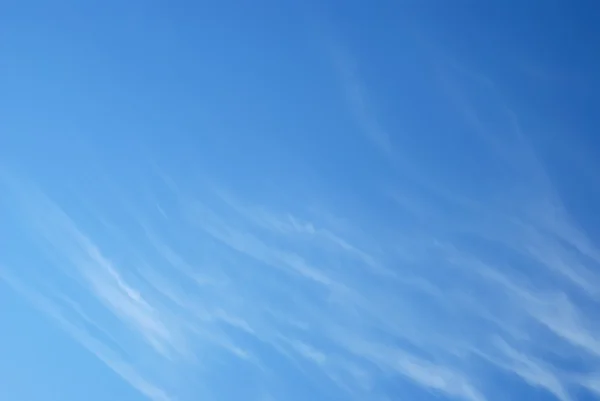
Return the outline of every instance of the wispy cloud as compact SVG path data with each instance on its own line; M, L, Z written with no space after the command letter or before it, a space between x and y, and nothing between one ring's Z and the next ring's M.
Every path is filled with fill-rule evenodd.
M554 373L543 363L528 355L519 352L502 340L498 340L496 343L501 352L510 360L506 364L501 362L496 362L499 366L503 366L509 371L520 377L530 385L542 388L555 396L559 400L564 401L568 401L572 399L568 393L564 385Z
M393 158L395 152L393 143L390 135L381 124L375 113L371 100L363 82L359 75L359 67L357 61L349 50L345 48L344 44L330 36L323 39L331 58L331 62L340 79L340 85L350 111L368 140L381 152L389 158Z
M74 278L94 294L96 299L125 324L130 326L153 347L166 357L173 351L183 352L183 344L178 343L177 334L166 323L166 318L158 308L150 303L140 292L128 283L110 260L100 251L99 247L80 231L70 217L40 191L31 186L20 186L14 193L21 205L17 210L33 228L33 233L44 247L48 247L62 262L61 268L65 274Z
M568 352L585 353L593 365L597 361L599 345L594 335L595 325L564 292L561 282L550 278L537 283L528 272L517 273L498 264L485 262L485 254L446 235L444 243L421 232L411 239L426 252L407 257L394 253L396 274L388 276L372 266L394 270L369 251L369 241L354 242L353 237L328 226L326 220L316 222L288 213L277 213L247 204L218 190L213 198L203 201L178 190L178 209L169 210L169 225L177 221L202 241L215 241L209 258L205 253L202 263L182 246L159 236L151 217L131 216L139 228L136 268L124 270L105 255L66 213L39 191L12 182L12 194L20 200L17 210L42 248L48 250L62 263L57 271L73 279L107 310L108 316L86 311L71 299L80 295L66 288L61 296L80 319L108 334L103 342L66 317L59 307L41 290L18 288L38 305L48 305L46 311L71 335L151 399L166 399L166 394L144 376L144 368L119 356L119 349L129 341L105 319L111 315L133 334L146 340L151 354L185 369L195 369L187 362L206 364L206 345L211 345L266 372L271 369L250 346L254 341L266 345L292 361L306 360L310 365L297 365L305 375L316 369L337 388L356 398L369 393L381 372L403 378L422 388L459 400L476 401L491 399L486 392L486 380L472 376L471 360L479 358L517 376L531 386L543 388L562 401L572 400L567 387L576 384L593 390L593 381L570 377L552 369L527 349L545 349L558 341L569 345ZM486 235L487 225L471 232L515 248L520 258L536 260L540 268L552 272L551 261L530 250L545 246L571 258L572 253L538 229L535 236L523 225L506 223L505 231L532 242L513 242L504 236ZM536 324L537 340L522 333ZM122 243L121 260L133 243ZM338 261L348 265L342 269L330 267ZM306 338L318 338L319 347ZM208 261L219 268L203 266ZM511 343L520 343L519 352Z
M64 310L53 301L39 292L26 286L10 274L3 268L0 272L0 278L34 306L51 319L70 336L84 347L96 357L133 387L153 401L170 401L175 400L172 396L140 374L139 370L126 361L114 350L85 330L82 325L65 317ZM71 302L71 307L76 305Z
M391 191L378 194L386 207L365 207L365 213L386 228L360 227L347 216L341 216L347 224L332 224L334 213L308 211L304 205L291 203L284 207L251 200L230 189L236 185L187 182L154 165L146 180L173 202L153 198L124 202L129 206L115 211L99 202L100 214L91 217L63 200L62 204L28 181L6 173L0 176L8 210L27 237L23 245L48 262L47 269L24 275L16 265L4 271L3 279L61 326L72 337L148 398L165 401L179 397L180 390L166 378L171 370L199 378L230 363L246 363L257 382L270 384L269 378L286 376L311 381L317 391L341 391L347 399L377 399L392 382L412 391L455 400L480 401L499 399L494 383L497 375L508 374L528 391L544 391L559 401L575 400L574 389L599 393L600 345L597 320L600 250L569 214L552 179L507 100L501 96L492 79L446 58L437 59L441 96L462 118L469 134L477 138L473 152L490 158L480 168L492 178L499 170L505 178L487 192L461 184L452 185L420 172L421 165L414 160L397 161L399 154L359 74L359 63L341 43L327 42L343 95L359 127L396 172L406 168L414 183L390 182ZM556 367L553 361L563 358L580 362L576 369ZM490 101L482 106L472 94L474 86ZM209 395L219 394L208 378L203 386ZM277 385L264 391L276 399ZM54 290L37 284L46 279ZM441 169L451 169L451 163L441 163Z
M594 392L594 379L575 379L571 373L555 368L539 354L557 352L563 357L579 357L588 372L594 372L600 367L594 311L598 306L599 266L598 249L571 217L553 180L536 148L535 143L520 124L518 113L510 107L509 100L490 77L429 44L426 52L430 53L439 86L439 93L458 114L476 146L471 149L486 159L481 167L493 181L498 176L496 187L482 194L464 192L464 187L451 188L433 175L410 174L418 183L418 189L400 184L392 193L400 208L417 222L404 228L413 251L397 253L403 274L412 274L425 290L412 300L415 309L425 311L421 295L426 294L437 303L427 313L435 313L439 321L431 321L426 317L402 316L405 331L388 324L385 332L408 340L411 344L434 353L436 358L447 361L451 354L460 356L468 366L472 358L483 358L489 363L514 374L530 386L543 388L559 400L572 400L571 389L575 386L582 386ZM332 46L334 64L343 83L342 88L360 127L387 156L398 157L388 136L378 137L372 133L384 133L366 94L365 84L357 73L356 63L338 47ZM479 390L455 392L440 384L447 394L466 399L476 399L486 393ZM436 386L431 376L426 380L407 362L407 375L424 386ZM416 160L393 165L410 173L421 170ZM409 334L414 325L423 327L421 336ZM386 300L393 305L399 296L391 296ZM460 326L465 329L455 331L444 325Z

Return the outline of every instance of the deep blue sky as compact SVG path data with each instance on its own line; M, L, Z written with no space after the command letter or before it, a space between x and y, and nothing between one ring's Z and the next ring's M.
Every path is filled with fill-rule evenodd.
M160 2L134 1L8 1L0 6L0 399L33 401L174 400L256 401L333 400L591 400L600 397L600 187L599 180L600 7L593 2L351 1Z

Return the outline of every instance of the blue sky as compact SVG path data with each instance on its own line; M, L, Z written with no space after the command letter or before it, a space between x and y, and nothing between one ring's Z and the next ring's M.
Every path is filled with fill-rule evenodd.
M0 398L8 400L149 400L156 401L433 400L488 401L514 399L574 401L600 398L600 212L598 106L600 60L597 55L599 7L590 2L302 1L132 2L7 1L0 13L0 349Z

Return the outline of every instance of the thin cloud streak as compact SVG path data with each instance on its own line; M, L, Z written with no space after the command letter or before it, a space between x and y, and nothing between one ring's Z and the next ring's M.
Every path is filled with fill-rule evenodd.
M298 288L288 294L285 306L272 303L269 293L258 293L252 298L235 298L247 291L249 284L233 269L223 276L222 270L204 270L184 253L180 254L171 243L158 236L148 220L141 227L141 235L163 264L179 274L176 281L155 263L139 265L134 286L68 218L57 212L58 207L39 207L39 200L23 211L29 221L45 211L51 222L32 226L42 233L65 233L60 241L42 235L43 239L57 247L60 256L75 266L76 278L111 312L137 333L143 332L156 354L171 357L166 351L205 352L207 345L212 345L265 371L271 369L240 340L240 335L253 339L296 361L300 358L307 361L336 387L354 397L367 395L378 376L373 368L404 378L423 388L458 400L475 401L487 400L485 381L476 380L454 361L458 357L466 367L473 356L482 357L491 364L516 375L531 386L543 388L562 401L572 400L567 385L592 386L588 381L572 379L560 372L552 372L532 355L523 351L534 339L519 335L523 330L522 322L539 324L578 352L585 352L592 361L597 361L597 344L589 321L568 297L556 297L557 281L548 281L545 288L532 288L525 274L521 277L479 259L478 253L458 242L431 241L426 232L411 239L426 251L418 258L410 257L411 267L404 266L402 258L396 261L404 273L404 291L370 267L370 259L362 257L344 236L316 223L299 223L299 218L268 212L253 214L254 208L230 199L231 209L218 212L191 197L178 200L181 210L167 211L173 220L179 218L191 229L237 252L234 261L247 257L270 268L251 265L257 278L267 277L272 272L281 272L281 284L294 279ZM337 270L333 276L319 267L323 260L349 258L364 266L359 280ZM312 299L297 290L315 284L328 291ZM481 286L487 296L476 301L464 296L472 285ZM318 333L323 344L317 349L304 336ZM536 346L546 346L552 339L545 333ZM455 281L447 282L446 268L458 275ZM354 375L362 379L354 384L343 383ZM485 338L492 333L500 338L495 344ZM497 305L492 300L502 296L509 300ZM415 353L399 346L398 342L408 343ZM475 329L465 338L462 327ZM506 344L520 343L519 351ZM522 257L535 258L531 253L521 252ZM428 318L427 313L434 313L438 318ZM308 375L308 366L301 368ZM195 288L191 293L183 288Z
M138 291L128 284L113 264L104 256L96 245L78 229L72 220L56 205L41 192L33 188L27 189L23 186L15 193L23 206L19 211L34 228L33 235L39 235L44 243L51 247L51 251L64 261L62 269L69 276L73 276L92 292L98 301L126 324L129 325L153 347L166 357L171 357L172 352L185 352L183 346L177 343L176 334L168 328L160 311L149 303Z
M128 363L113 350L105 344L95 338L78 324L66 318L58 305L54 303L51 299L33 289L29 289L7 273L3 268L0 272L0 278L41 312L54 321L59 327L101 361L135 389L153 401L172 401L175 399L165 391L143 377L138 370Z
M339 77L342 90L348 106L358 124L368 140L372 142L374 146L388 158L393 159L395 151L390 136L380 124L373 111L364 85L358 75L358 67L357 62L345 48L341 42L330 38L323 38L334 69Z
M481 141L483 152L499 155L505 171L511 172L513 179L500 198L487 200L464 196L458 191L446 190L444 183L413 173L419 166L403 164L402 169L420 184L421 192L395 190L395 194L402 193L398 203L427 229L418 231L410 238L415 247L425 249L419 254L408 255L406 262L422 269L416 276L426 287L434 288L439 303L458 302L466 308L464 318L473 327L491 327L498 332L488 329L470 339L456 338L451 332L443 336L447 348L455 349L458 355L485 355L488 362L514 374L532 386L542 388L561 401L572 400L568 387L583 386L594 392L594 380L575 380L565 372L552 372L532 353L516 350L507 344L509 339L522 345L523 351L534 346L550 351L558 340L565 351L581 356L596 369L600 366L594 320L581 303L572 299L583 297L586 307L598 306L600 252L570 218L559 193L536 150L519 123L518 115L501 96L492 79L436 52L433 57L442 85L442 92L462 115L466 124ZM356 73L355 62L333 45L334 64L343 82L343 89L359 125L380 149L386 158L395 154L390 141L371 134L384 132L364 110L372 110L372 104L367 104L364 85ZM492 264L483 261L490 258L484 248L466 244L465 238L504 249L519 264L528 268L517 274L510 266L511 262ZM435 274L443 269L427 266L441 263L459 273L468 285L460 285L452 291ZM464 86L466 81L481 88L497 106L495 110L484 111ZM507 300L504 305L485 299L488 295L481 291L479 299L467 294L480 283L490 290L490 294ZM481 112L493 113L501 127L494 126ZM526 334L528 329L538 330L542 329L537 340ZM429 349L440 339L434 336L425 340ZM504 359L489 356L499 346ZM403 336L417 346L422 340L412 336ZM493 347L486 334L500 336ZM440 247L432 244L439 243L439 237L447 245ZM455 218L448 210L463 212ZM433 324L426 331L440 329ZM420 376L416 373L412 379L419 382ZM468 399L473 394L461 393Z
M561 401L573 401L572 388L597 389L594 373L600 368L600 342L590 307L598 306L597 288L600 251L569 216L551 180L520 127L515 113L500 99L503 126L512 129L509 139L493 137L474 102L458 81L449 87L459 99L453 100L475 132L483 138L483 150L503 155L516 143L518 158L500 157L507 171L513 171L516 190L508 184L500 198L491 200L446 188L441 183L414 173L419 165L407 165L420 190L400 186L394 193L402 193L398 205L419 223L393 226L386 233L333 229L325 213L306 219L299 211L274 211L267 205L253 205L216 186L193 193L196 183L185 186L159 169L157 182L175 199L173 209L163 206L155 211L160 221L129 211L140 232L139 250L146 262L132 272L114 264L71 218L50 201L13 180L12 189L21 196L21 214L33 233L71 265L82 285L113 314L150 344L153 352L177 364L180 354L200 353L199 364L225 358L217 353L207 356L211 347L256 367L263 375L276 374L248 345L258 343L284 356L307 377L317 372L329 380L328 384L356 399L365 399L377 384L402 378L425 391L458 400L481 401L494 399L490 377L473 373L481 361L513 376L532 389L541 389ZM379 126L354 62L340 48L332 50L350 108L362 128L394 169L402 169L388 134ZM554 368L540 356L552 351L585 361L587 370L579 377ZM203 245L202 265L197 256L179 243L184 233ZM389 248L389 233L396 230L404 252ZM165 224L178 235L170 238L153 225Z
M415 80L404 86L415 93L401 94L421 103L412 117L396 109L406 132L393 132L377 105L377 96L392 96L384 100L389 107L399 95L392 93L397 80L387 81L381 93L368 86L371 60L357 58L343 40L332 35L319 36L338 84L341 98L369 156L343 173L358 179L340 184L351 208L330 205L331 211L352 210L354 216L336 216L328 210L308 210L299 199L277 206L259 199L263 192L236 180L268 179L254 176L270 163L236 174L246 161L259 162L275 148L260 149L273 133L265 132L260 140L230 152L225 141L207 139L208 148L198 154L189 148L199 144L188 132L157 139L158 159L173 164L163 168L131 153L131 172L126 163L95 171L101 178L79 176L77 163L65 163L59 170L79 179L89 180L97 196L82 207L83 194L60 193L59 178L44 174L32 180L56 180L54 187L40 188L32 181L0 169L0 217L9 216L5 235L13 245L12 231L17 231L14 250L0 252L0 279L54 322L70 337L140 393L153 401L238 398L225 395L224 382L246 391L241 375L252 389L243 395L250 399L312 398L388 401L388 394L404 393L409 398L496 401L505 398L534 398L541 394L557 401L574 401L581 391L600 396L600 248L571 211L569 195L546 165L540 146L546 138L535 138L526 127L533 118L521 118L521 112L509 99L508 80L500 80L447 53L417 34L413 63L422 62L416 55L431 56L415 68L403 68L398 79ZM339 159L316 160L326 154L319 150L305 159L315 164L304 167L340 179ZM278 176L300 184L317 201L325 196L310 190L313 182L293 173L306 169L282 168ZM195 179L188 171L210 171L215 181ZM346 152L343 132L326 140ZM189 113L175 106L160 124ZM295 102L290 112L314 116ZM281 120L249 130L280 127ZM317 141L293 151L314 151ZM305 87L286 88L305 97ZM212 125L228 113L200 123ZM260 124L264 116L245 121ZM286 192L285 179L277 180ZM228 188L244 188L243 194Z

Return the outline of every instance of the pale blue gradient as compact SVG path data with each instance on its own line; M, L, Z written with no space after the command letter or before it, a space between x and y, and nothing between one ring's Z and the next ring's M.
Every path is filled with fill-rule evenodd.
M0 9L0 399L33 401L120 400L186 401L429 400L487 401L518 400L591 400L600 398L600 189L599 90L600 7L591 2L543 2L353 1L163 2L135 1L8 1Z

